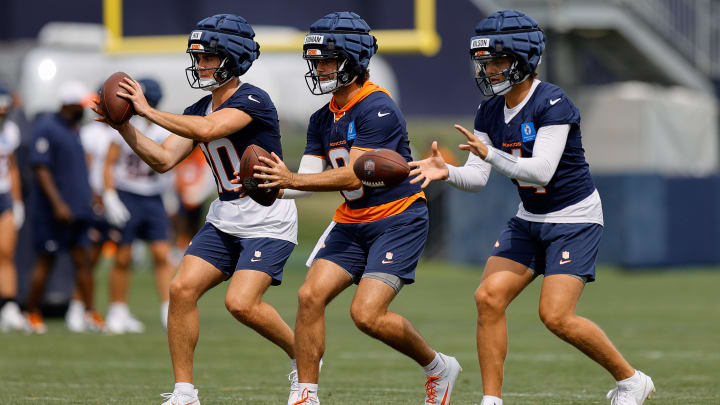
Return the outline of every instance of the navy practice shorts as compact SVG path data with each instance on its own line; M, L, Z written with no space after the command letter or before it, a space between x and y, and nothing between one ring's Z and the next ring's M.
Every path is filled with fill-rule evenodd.
M424 200L418 200L401 213L372 222L362 223L338 223L331 229L314 259L323 259L333 262L347 271L358 284L363 274L376 273L392 274L400 278L406 284L414 283L416 266L426 244L429 223L428 210Z
M223 232L208 222L201 229L193 238L185 254L198 257L213 265L230 278L238 270L254 270L266 273L272 277L272 286L281 284L284 265L292 252L295 245L288 241L271 238L240 238Z
M148 241L164 241L169 239L168 233L169 223L161 196L145 196L119 190L117 192L120 199L126 207L130 214L130 218L121 231L122 235L120 245L130 244L137 239Z
M74 247L86 247L90 245L89 233L90 223L84 220L76 220L70 224L64 224L57 221L53 218L49 218L46 214L35 218L34 223L34 233L33 238L36 251L52 254L61 251L66 251Z
M595 281L595 267L599 244L603 230L602 225L591 223L572 224L564 223L548 223L530 222L514 216L508 223L494 247L492 255L509 259L522 264L530 268L536 276L542 274L546 276L556 274L566 274L575 276L587 282Z
M13 206L13 202L10 193L0 193L0 214L4 213L7 210L11 209Z

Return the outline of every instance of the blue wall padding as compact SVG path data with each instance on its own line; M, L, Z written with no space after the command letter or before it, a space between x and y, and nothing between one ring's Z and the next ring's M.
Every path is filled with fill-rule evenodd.
M600 246L598 261L629 267L646 267L720 263L720 177L688 178L666 177L658 175L597 175L593 178L602 198L605 224L603 239ZM466 193L447 186L441 191L445 199L444 227L447 241L446 258L452 261L481 264L485 262L507 220L516 213L519 200L515 186L501 175L493 174L486 189L478 193Z

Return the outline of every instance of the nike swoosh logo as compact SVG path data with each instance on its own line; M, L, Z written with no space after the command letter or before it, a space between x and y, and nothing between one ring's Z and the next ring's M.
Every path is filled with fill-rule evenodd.
M378 117L382 117L386 116L390 114L390 112L384 113L384 114L380 112L378 112Z
M450 383L448 381L448 385L446 386L445 393L441 402L441 405L445 405L446 404L446 400L448 395L449 387Z
M388 260L382 260L381 263L384 264L389 264L394 262L392 260L386 261Z
M251 258L251 260L249 261L254 262L258 262L262 260L263 259L259 259Z
M568 263L572 261L573 260L560 260L559 263L561 265L567 264Z
M261 103L260 101L254 98L253 97L252 95L248 95L248 99L257 103Z
M559 102L562 98L556 98L558 99L551 100L549 101L550 105L554 105Z

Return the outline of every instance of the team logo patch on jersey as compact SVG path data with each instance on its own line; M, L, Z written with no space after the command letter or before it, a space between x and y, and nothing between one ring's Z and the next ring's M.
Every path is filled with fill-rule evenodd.
M357 134L354 121L352 121L348 126L348 130L346 139L348 140L346 141L351 141L355 139L357 136Z
M324 36L322 35L307 35L304 40L304 44L322 44Z
M521 126L521 130L522 140L523 142L527 142L534 141L536 138L536 131L532 122L528 122L526 123L522 123Z

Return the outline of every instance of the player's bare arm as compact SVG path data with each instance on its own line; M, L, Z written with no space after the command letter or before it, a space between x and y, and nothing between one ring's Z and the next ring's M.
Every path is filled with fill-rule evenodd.
M252 117L241 110L230 108L221 109L206 116L200 116L180 115L162 111L151 107L146 100L139 82L126 77L124 82L119 84L127 93L118 92L117 95L126 99L132 103L137 113L172 133L182 137L201 142L206 142L225 137L242 129L252 121Z
M300 174L291 172L277 155L272 154L274 161L263 157L258 158L270 167L255 166L255 170L259 172L254 175L255 178L271 181L268 183L260 184L259 187L264 188L283 188L307 191L330 191L353 190L362 186L362 184L355 174L352 168L356 159L365 152L359 149L351 149L350 154L350 163L346 166L317 173Z
M95 118L96 121L106 123L118 131L127 143L143 161L144 161L154 170L158 172L163 173L173 168L186 157L191 153L195 146L195 141L172 134L161 144L155 142L144 135L128 121L122 124L116 125L107 120L100 107L96 104L90 107L100 116Z
M431 156L423 160L410 162L409 164L413 169L410 171L409 176L414 177L410 182L412 185L422 181L421 187L424 188L432 181L437 180L446 180L449 176L449 170L445 161L439 151L437 141L433 141L431 148Z

